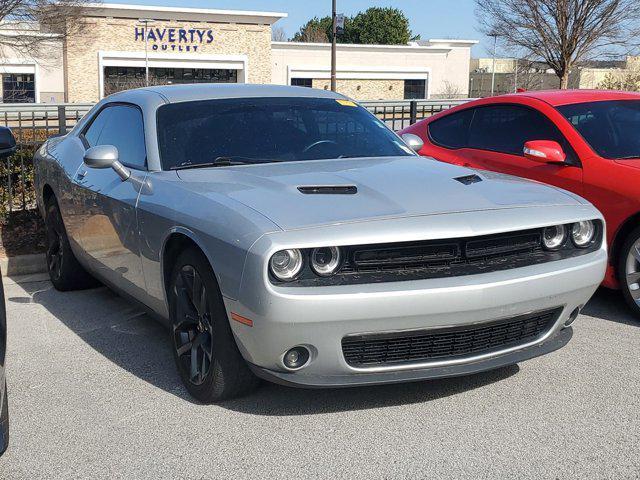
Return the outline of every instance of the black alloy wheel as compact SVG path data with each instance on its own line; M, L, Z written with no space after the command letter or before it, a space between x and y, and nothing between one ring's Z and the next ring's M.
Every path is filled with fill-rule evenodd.
M234 337L217 279L206 256L197 248L187 248L179 254L173 267L167 291L169 295L169 309L171 324L171 340L174 357L180 377L189 393L202 403L211 403L242 395L256 388L259 382L250 370L239 350Z
M180 270L175 282L176 314L176 321L173 326L174 347L178 356L178 360L188 374L189 381L195 385L201 385L209 373L212 364L213 352L213 334L211 309L209 303L209 295L200 275L192 265L184 265Z
M76 290L96 287L100 283L94 278L80 265L71 248L59 207L53 196L46 200L45 211L46 257L47 268L52 283L57 290L64 291Z
M63 241L60 225L56 218L48 222L46 226L46 241L47 245L46 256L47 265L52 281L59 281L62 274L63 256L64 256Z

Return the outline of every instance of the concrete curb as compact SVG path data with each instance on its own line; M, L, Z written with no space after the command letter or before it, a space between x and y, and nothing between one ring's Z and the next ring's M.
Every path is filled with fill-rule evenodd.
M36 254L22 255L5 258L0 256L0 268L2 272L2 276L8 277L13 276L29 275L34 274L43 273L47 271L46 262L46 257L44 253Z

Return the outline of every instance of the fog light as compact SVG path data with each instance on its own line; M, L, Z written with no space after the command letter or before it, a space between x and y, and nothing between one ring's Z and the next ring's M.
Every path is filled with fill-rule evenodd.
M580 313L581 307L578 307L573 310L568 319L564 322L564 327L568 327L569 326L573 323Z
M292 348L285 353L283 358L283 362L286 368L293 370L301 368L306 365L310 357L309 352L307 348L301 346L297 346Z

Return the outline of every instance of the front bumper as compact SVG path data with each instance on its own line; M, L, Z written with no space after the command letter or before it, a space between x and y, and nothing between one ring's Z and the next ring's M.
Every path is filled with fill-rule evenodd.
M469 375L508 366L558 350L568 343L574 333L571 327L566 327L546 341L508 354L497 356L484 360L456 365L408 370L404 371L393 371L374 373L363 375L346 374L342 375L332 375L300 376L293 372L274 371L248 364L256 376L274 383L288 386L312 388L333 388L394 383L412 382L431 379Z

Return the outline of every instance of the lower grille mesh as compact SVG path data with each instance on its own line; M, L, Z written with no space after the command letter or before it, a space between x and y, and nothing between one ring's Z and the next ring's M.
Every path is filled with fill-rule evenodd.
M526 343L540 337L550 329L561 312L562 308L548 310L489 323L469 326L406 332L350 336L343 338L342 348L345 359L349 365L356 367L409 363L414 363L487 353Z

